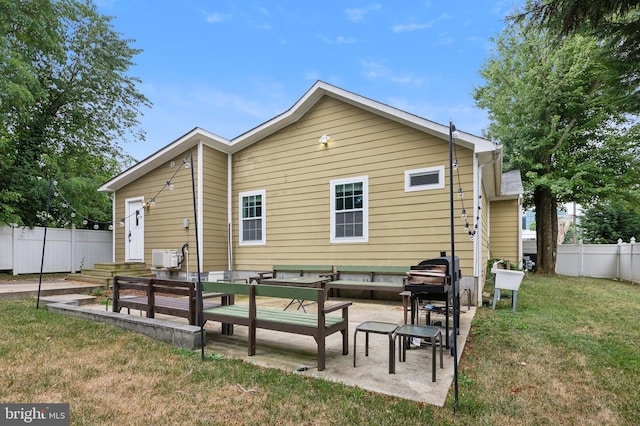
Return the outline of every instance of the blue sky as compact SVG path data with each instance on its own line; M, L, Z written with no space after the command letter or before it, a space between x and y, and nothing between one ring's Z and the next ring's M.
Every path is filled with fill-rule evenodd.
M140 89L154 104L141 119L141 126L148 136L145 142L124 144L126 151L140 161L197 126L226 138L231 139L287 110L318 80L443 124L453 121L460 130L480 135L488 123L487 113L475 107L470 91L483 83L478 72L491 50L490 38L503 30L505 16L522 0L412 1L301 1L153 0L96 0L100 13L114 17L112 23L123 38L136 40L131 45L144 51L135 58L137 65L129 72L143 80Z

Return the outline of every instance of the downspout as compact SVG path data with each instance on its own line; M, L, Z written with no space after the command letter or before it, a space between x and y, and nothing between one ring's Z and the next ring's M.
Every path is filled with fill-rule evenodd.
M198 160L197 177L198 186L197 191L198 203L197 207L198 215L198 248L200 255L198 258L199 271L203 272L203 260L204 256L203 243L204 222L203 207L203 170L204 166L203 161L203 144L201 140L198 144L198 151L197 156Z
M523 263L524 254L523 250L522 227L521 219L523 215L523 199L522 195L518 195L518 218L519 222L518 229L518 256L520 268L524 271L525 266Z
M112 204L112 222L113 226L112 233L112 262L116 263L116 228L117 230L116 223L116 206L117 208L116 199L116 191L110 193L109 197L111 198Z
M477 229L476 237L474 241L474 257L475 261L474 268L474 276L478 278L478 291L476 297L476 302L479 307L482 301L482 290L480 287L482 275L484 273L484 269L482 255L482 247L483 225L481 214L482 214L481 210L479 215L473 217L476 221ZM494 150L493 158L477 167L478 173L474 183L474 193L478 195L474 199L474 214L477 214L480 203L482 192L482 185L481 187L483 169L487 166L493 164L498 161L500 157L500 153L496 154ZM490 210L488 210L486 214L488 227L490 222ZM474 162L477 166L478 159L477 154L474 158ZM487 207L489 206L489 201L488 199L484 201ZM500 193L499 188L496 188L496 193Z
M228 270L231 274L233 263L233 254L232 231L232 154L229 152L228 157L227 174L228 184L227 193L228 191L227 212L227 219L228 223L227 230L228 254Z

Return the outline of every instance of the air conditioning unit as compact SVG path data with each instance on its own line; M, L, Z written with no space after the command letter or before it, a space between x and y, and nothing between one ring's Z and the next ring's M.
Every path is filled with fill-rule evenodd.
M179 261L178 251L169 249L152 249L152 267L163 268L177 268Z

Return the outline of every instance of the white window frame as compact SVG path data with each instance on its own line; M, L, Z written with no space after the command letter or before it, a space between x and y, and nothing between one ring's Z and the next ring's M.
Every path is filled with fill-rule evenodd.
M405 170L405 192L410 192L427 190L440 189L445 188L445 167L442 165L440 166L409 170ZM424 174L428 174L431 173L438 173L438 184L411 185L411 177L417 175Z
M238 200L239 204L238 216L239 220L239 244L242 246L247 246L266 245L266 190L259 190L243 192L240 192ZM246 241L243 239L244 233L243 204L243 199L250 196L254 196L260 194L262 202L262 213L261 218L262 222L261 233L261 239L257 240L250 240Z
M368 180L368 176L349 177L347 178L330 180L330 243L364 243L368 242L368 213L369 207ZM336 237L336 210L335 206L336 186L341 184L358 183L358 182L362 183L363 188L363 203L362 207L363 217L363 235L358 237Z

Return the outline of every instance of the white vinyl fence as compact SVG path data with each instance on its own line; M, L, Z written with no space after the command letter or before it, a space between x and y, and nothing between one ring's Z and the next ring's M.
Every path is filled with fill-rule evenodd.
M47 273L62 272L77 272L83 269L92 269L95 263L107 263L112 261L112 233L108 231L102 231L78 229L64 229L48 228L44 256L43 272ZM0 226L0 270L10 270L14 275L40 272L43 250L44 232L45 228L33 228Z
M558 245L557 250L556 273L571 276L580 276L602 278L613 278L636 282L640 282L640 246L633 237L629 244L621 241L617 244L566 244ZM523 248L525 253L535 253L535 241L523 241Z

